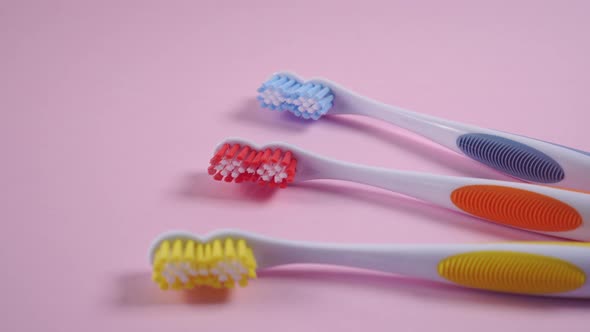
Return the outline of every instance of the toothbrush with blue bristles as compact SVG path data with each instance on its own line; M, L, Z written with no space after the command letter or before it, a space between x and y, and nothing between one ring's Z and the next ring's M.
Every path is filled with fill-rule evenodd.
M391 123L421 135L454 151L465 155L496 170L511 176L528 182L586 191L590 191L590 178L587 174L590 169L590 153L535 139L461 123L422 114L378 102L357 94L333 82L323 79L314 79L307 81L293 73L281 72L275 74L258 89L258 99L262 107L280 111L288 111L298 117L316 120L327 114L351 114L368 116Z

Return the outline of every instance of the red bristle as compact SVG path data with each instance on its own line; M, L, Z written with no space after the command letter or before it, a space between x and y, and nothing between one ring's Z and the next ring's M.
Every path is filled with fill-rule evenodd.
M225 155L225 158L228 159L233 159L236 154L240 148L240 145L238 144L234 144Z
M223 175L220 174L222 173L218 173L213 176L214 180L219 181L221 181L223 179Z
M243 164L246 168L254 159L257 153L257 151L253 150L251 150L249 154L245 159L243 163Z
M278 163L282 154L282 151L280 149L276 149L273 153L271 157L271 162L274 163Z
M251 163L252 166L256 168L260 163L263 155L264 153L261 151L259 151L254 158Z
M244 146L240 152L238 154L236 158L238 160L244 160L247 156L250 149L248 146Z
M219 163L223 158L223 156L229 147L230 146L229 144L225 144L219 149L218 149L214 156L211 158L210 163L211 165L215 165Z
M295 175L296 171L296 167L297 163L296 159L293 158L291 162L285 171L287 175L287 177L286 179L287 183L292 183L294 180Z
M277 183L275 183L275 182L271 180L272 181L268 182L268 184L270 188L274 188L277 187Z
M259 183L257 184L263 186L267 184L267 182L261 179L259 179L257 183Z
M266 149L263 154L261 160L263 163L267 163L268 162L270 157L272 153L272 150L270 149Z
M236 177L234 182L237 183L241 183L243 182L245 178L244 174L240 174L240 175L237 176L239 177Z
M281 166L286 166L290 164L292 157L292 153L289 151L287 151L284 155L280 163Z
M233 177L231 175L227 175L224 179L225 182L231 182L233 181Z
M290 175L290 174L294 174L296 170L296 167L297 163L296 159L292 159L288 167L286 167L286 173Z
M279 188L283 189L287 187L287 182L284 180L280 183Z
M208 168L208 173L209 175L213 175L217 173L217 171L213 165Z

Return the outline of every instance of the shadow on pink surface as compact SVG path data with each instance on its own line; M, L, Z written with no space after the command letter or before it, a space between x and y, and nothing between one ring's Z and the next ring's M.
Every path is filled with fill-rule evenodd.
M335 287L339 289L343 287L350 287L356 289L376 290L380 292L389 292L391 296L401 296L418 297L423 300L448 304L476 304L482 306L518 307L533 310L544 310L562 308L590 308L590 301L582 299L573 299L529 296L494 292L467 288L451 285L394 275L353 269L332 270L324 269L320 267L312 266L313 267L279 268L259 272L260 280L273 280L293 284L307 284L311 287L320 287L324 288Z
M219 182L214 180L210 175L205 172L197 172L187 174L181 179L180 188L177 193L180 197L190 199L204 198L213 199L232 200L248 202L256 202L261 203L270 200L277 191L273 188L267 186L263 186L252 183L243 183L239 184Z
M115 306L130 307L135 307L183 304L196 305L212 305L226 303L230 298L230 290L226 289L217 289L206 287L198 287L192 290L184 291L163 291L152 281L149 273L143 272L133 272L121 275L115 281L117 291L114 302Z
M344 286L352 291L365 290L368 297L373 291L386 292L393 296L417 297L432 302L463 304L476 304L480 306L491 306L514 307L536 310L563 308L590 308L590 301L579 299L565 299L507 294L471 289L394 275L354 269L332 269L311 265L302 265L259 271L259 279L253 281L249 287L279 287L278 283L287 287L302 286L329 291L331 289L341 291ZM135 272L122 275L116 280L117 292L114 305L120 307L144 307L186 305L197 305L201 306L222 305L231 301L231 293L241 290L215 289L204 287L198 287L193 290L177 291L162 291L152 282L148 273ZM269 293L265 291L263 297L272 302L267 297ZM280 292L272 292L280 296Z
M261 107L256 99L250 98L239 104L234 112L230 113L231 119L241 122L245 122L250 126L252 125L259 128L262 127L266 130L271 131L285 132L285 130L295 132L301 132L307 130L314 121L299 119L287 112L272 111Z

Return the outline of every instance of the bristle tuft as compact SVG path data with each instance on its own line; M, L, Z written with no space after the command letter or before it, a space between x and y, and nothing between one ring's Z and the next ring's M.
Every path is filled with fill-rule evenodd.
M261 106L272 110L283 111L287 110L296 116L300 118L317 120L328 112L332 108L334 97L330 88L319 83L305 82L300 82L293 78L286 75L277 74L267 81L257 90L259 94L257 98Z
M178 239L163 241L158 248L154 256L152 280L158 284L161 289L191 289L197 286L207 286L217 288L232 288L237 284L241 286L246 286L249 279L255 279L257 264L252 250L243 239L224 238L205 243L199 243L192 240Z
M241 183L246 181L253 182L273 187L285 188L288 183L292 183L296 174L297 160L290 151L283 151L280 149L272 149L268 148L259 151L247 146L240 147L240 144L224 144L215 154L210 163L208 170L208 174L218 181Z

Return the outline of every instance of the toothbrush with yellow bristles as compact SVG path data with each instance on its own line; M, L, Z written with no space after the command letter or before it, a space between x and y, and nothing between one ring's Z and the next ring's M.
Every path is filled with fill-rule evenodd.
M191 289L197 286L208 286L218 288L231 288L237 285L246 286L249 280L256 278L256 271L289 264L319 264L345 266L386 272L472 288L498 292L555 297L590 298L590 283L587 278L590 273L590 245L585 243L550 242L544 243L527 242L471 244L337 244L282 240L237 230L220 230L201 237L188 232L169 232L161 235L153 243L150 250L150 262L153 268L153 280L163 289Z

